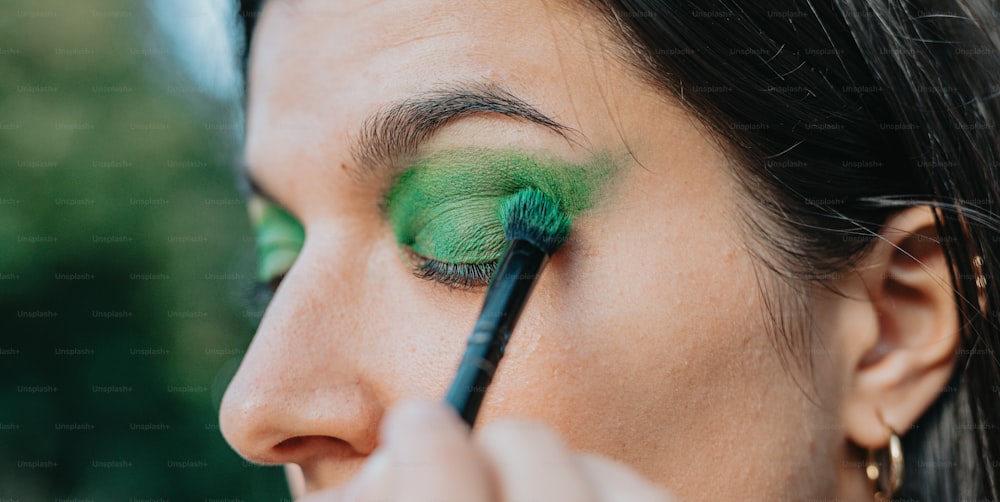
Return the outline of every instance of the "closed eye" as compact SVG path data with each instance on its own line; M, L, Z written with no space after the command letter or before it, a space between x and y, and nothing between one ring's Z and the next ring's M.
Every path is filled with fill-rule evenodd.
M482 288L489 284L496 269L497 265L496 261L480 263L450 263L419 255L411 249L407 248L408 256L412 264L414 275L422 279L434 281L445 285L451 288L466 290Z

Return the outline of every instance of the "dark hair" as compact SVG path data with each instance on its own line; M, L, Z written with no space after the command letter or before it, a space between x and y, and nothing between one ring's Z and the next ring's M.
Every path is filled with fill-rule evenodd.
M622 54L654 84L676 96L723 140L754 206L770 213L763 221L748 215L748 228L776 254L758 257L792 287L827 284L857 263L889 215L905 207L927 204L940 210L937 223L941 244L951 266L961 330L961 347L952 382L904 440L907 464L901 497L921 501L1000 499L1000 400L996 394L1000 386L1000 330L989 309L1000 305L1000 288L996 287L998 220L990 208L1000 197L1000 140L996 133L1000 102L997 14L985 4L962 0L714 1L589 0L616 27L630 51ZM808 344L803 327L778 325L785 346L793 348Z
M871 246L887 217L906 207L926 204L939 209L936 218L941 244L950 265L960 319L961 343L953 381L903 440L907 463L901 498L932 501L1000 499L1000 362L1000 328L990 311L1000 304L1000 288L994 285L1000 259L994 249L1000 226L991 208L1000 198L1000 140L995 133L1000 112L1000 69L998 15L988 3L969 0L770 0L764 3L739 0L587 0L604 17L620 39L620 54L654 85L679 98L714 134L733 159L737 177L754 203L746 214L748 234L767 245L757 258L789 287L803 292L808 286L825 286L851 269ZM780 314L773 314L783 355L809 346L808 326L786 326ZM260 0L242 0L248 37ZM755 218L762 210L771 217Z

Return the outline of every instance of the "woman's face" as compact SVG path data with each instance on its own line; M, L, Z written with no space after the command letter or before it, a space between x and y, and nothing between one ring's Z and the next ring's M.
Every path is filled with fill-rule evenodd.
M602 20L583 8L542 1L454 2L439 0L360 1L272 0L256 27L251 60L246 158L253 180L304 227L307 238L281 284L224 399L221 421L226 439L246 458L261 463L299 463L310 490L345 483L377 445L377 427L386 408L406 397L441 399L458 365L483 298L483 288L461 289L415 275L411 247L429 255L447 247L441 241L475 239L469 228L496 225L484 213L462 208L483 202L482 193L498 193L530 163L503 159L532 159L542 179L559 178L559 169L577 169L574 178L588 179L587 201L574 211L571 239L552 259L523 314L480 413L480 425L502 415L535 418L555 428L572 448L621 460L686 500L710 493L721 499L778 499L804 482L819 493L833 481L815 473L834 472L835 447L842 442L832 409L815 407L782 365L768 329L739 211L742 200L720 148L675 99L646 85L622 60L628 49L610 35ZM410 200L401 212L386 196L397 191L401 173L419 164L441 209ZM399 228L415 225L418 242ZM500 166L513 171L502 178L490 173ZM821 393L836 400L836 389L819 388ZM422 214L420 221L404 221L410 213ZM463 256L429 256L446 262ZM456 220L441 225L444 212ZM542 116L566 127L561 132ZM400 150L397 139L413 140Z

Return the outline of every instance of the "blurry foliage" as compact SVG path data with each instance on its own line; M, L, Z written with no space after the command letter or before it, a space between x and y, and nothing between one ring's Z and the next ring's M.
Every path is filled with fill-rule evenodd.
M240 126L232 104L212 100L179 70L144 1L5 1L0 4L0 498L31 501L70 498L97 500L151 499L188 500L224 499L275 500L288 497L279 469L248 465L229 448L218 431L218 404L261 315L243 304L254 277L251 232L230 171Z

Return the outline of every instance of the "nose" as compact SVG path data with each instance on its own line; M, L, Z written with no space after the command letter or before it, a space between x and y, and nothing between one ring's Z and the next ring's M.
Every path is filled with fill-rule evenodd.
M248 461L265 464L295 463L303 465L322 459L327 466L353 464L376 449L378 428L390 391L379 385L372 348L379 344L370 334L375 331L376 316L367 315L360 283L364 276L348 256L339 265L330 266L340 258L329 256L329 250L319 251L307 244L275 295L245 356L224 397L220 411L221 430L228 443Z

